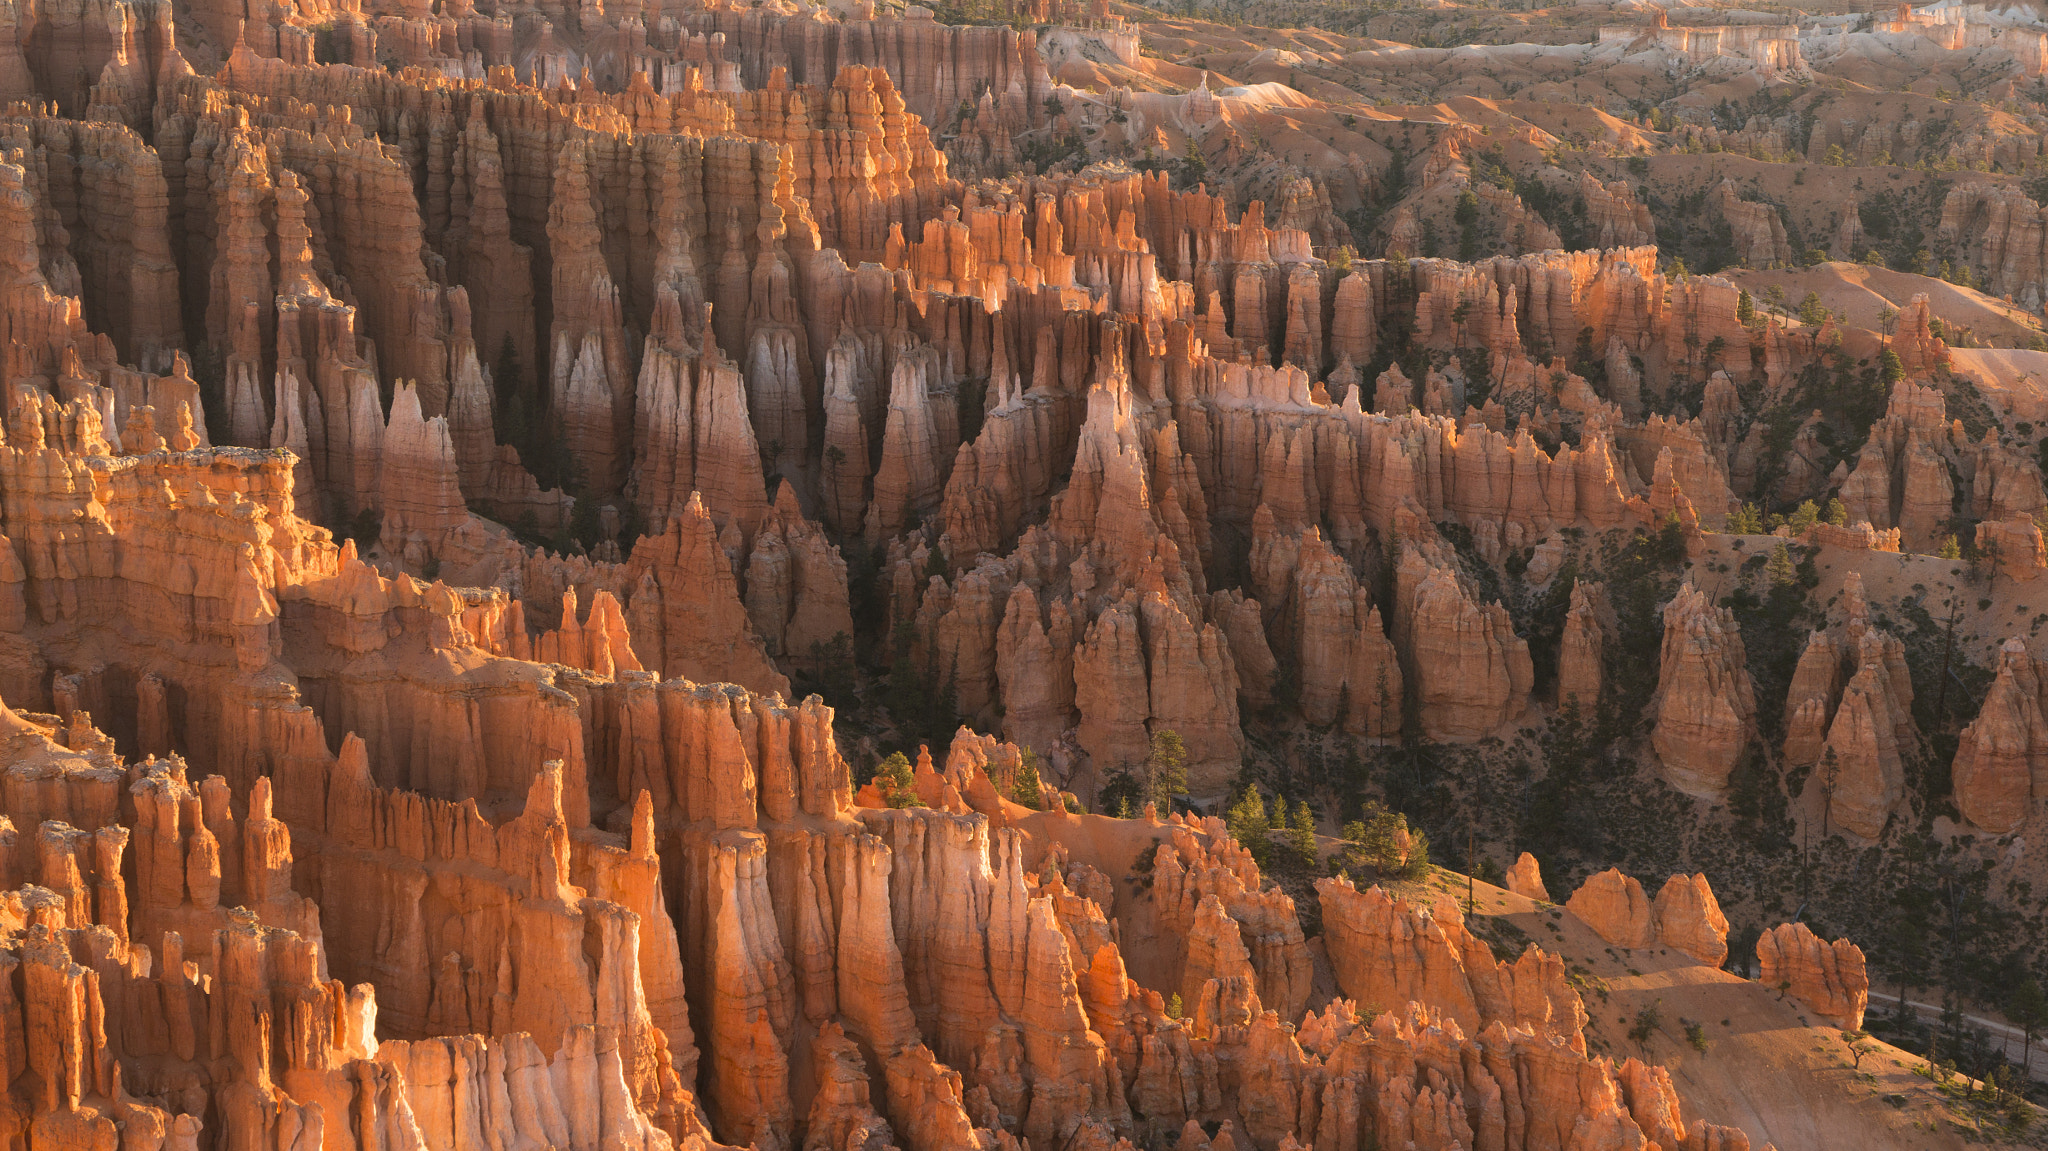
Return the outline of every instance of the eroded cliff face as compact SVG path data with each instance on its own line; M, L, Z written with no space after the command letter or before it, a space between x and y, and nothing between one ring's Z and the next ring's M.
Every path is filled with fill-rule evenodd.
M65 237L30 224L56 191L35 164L20 168L21 306L50 313L24 352L97 412L97 437L130 453L219 442L291 451L294 507L358 541L379 569L505 589L518 616L492 651L783 690L876 648L902 656L964 717L1054 758L1086 792L1141 758L1152 732L1183 736L1197 794L1219 794L1245 753L1244 719L1282 701L1309 722L1385 739L1411 716L1432 739L1471 743L1502 731L1540 696L1598 706L1607 609L1590 580L1553 682L1538 683L1524 639L1477 566L1558 549L1563 532L1717 522L1733 505L1726 412L1643 419L1638 362L1689 363L1703 330L1747 341L1725 280L1666 285L1651 248L1525 255L1468 266L1440 260L1329 262L1302 228L1150 176L1104 169L1016 184L961 184L892 70L796 62L739 86L715 49L666 83L535 90L495 70L487 84L296 66L249 37L208 77L169 54L155 85L156 147L95 124L141 181L161 180L181 237L176 274L123 285L132 305L205 317L203 351L221 376L215 411L174 354L163 377L120 368L122 343L91 336L82 301L114 296L102 261L66 296ZM1710 792L1748 740L1739 678L1674 653L1660 732L1685 789ZM1458 415L1469 382L1451 366L1412 383L1390 366L1369 411L1358 369L1389 333L1488 361L1495 397ZM1024 131L1039 114L1028 36L1001 50L1028 62L999 114ZM1600 388L1528 352L1581 343L1612 364ZM57 119L11 121L24 146L78 141ZM1915 491L1856 507L1881 530L1926 498ZM1895 454L1936 434L1898 413ZM521 540L580 540L581 555L548 558ZM2008 482L1986 507L2010 515L2030 502ZM1633 237L1635 211L1616 202L1608 230ZM961 33L901 20L903 34Z
M1687 584L1664 610L1664 633L1658 681L1657 722L1652 740L1670 782L1680 790L1694 795L1719 793L1749 742L1756 706L1742 641L1731 610L1716 607L1695 588Z
M638 702L621 704L611 764L645 785L602 831L565 807L566 763L550 759L494 825L473 798L456 803L378 787L353 734L332 754L315 732L272 777L240 796L217 775L194 786L180 757L126 763L87 719L6 712L8 785L43 817L38 848L7 861L20 887L0 898L0 955L17 975L2 1006L21 1045L4 1066L9 1136L159 1146L477 1147L532 1138L567 1147L831 1146L943 1148L1144 1139L1223 1118L1258 1146L1352 1146L1427 1126L1513 1148L1592 1122L1639 1140L1654 1104L1622 1090L1630 1071L1584 1058L1584 1012L1557 959L1532 948L1514 964L1497 964L1447 903L1431 914L1330 880L1330 956L1348 993L1407 1005L1366 1025L1346 998L1305 1014L1312 966L1291 907L1217 825L1061 815L1032 832L991 824L1022 813L978 784L995 817L965 808L855 809L824 711L724 688L642 680ZM1112 831L1158 843L1146 951L1178 956L1186 1014L1126 973L1112 883L1060 844ZM1402 1069L1449 1055L1461 1076L1422 1084ZM954 759L965 766L989 745L963 731ZM112 822L123 786L135 801L135 825ZM632 738L636 710L668 739ZM1678 1109L1667 1082L1654 1107ZM1286 1026L1269 1000L1303 1020Z
M1995 676L1975 719L1962 735L1954 766L1957 801L1965 820L1992 833L2011 831L2032 812L2035 800L2037 763L2048 768L2048 729L2044 729L2040 700L2039 664L2029 653L2024 640L2014 637L2002 643Z
M1489 946L1469 932L1454 900L1444 899L1426 910L1391 897L1376 887L1361 893L1344 878L1319 881L1329 953L1339 986L1353 1001L1367 1003L1416 1001L1436 1004L1443 1016L1476 1033L1497 1022L1557 1040L1583 1055L1586 1012L1576 991L1567 986L1562 962L1533 945L1514 963L1497 963Z
M1393 323L1446 347L1481 342L1514 388L1536 382L1521 336L1649 353L1721 289L1692 286L1674 313L1649 248L1520 257L1483 268L1428 261L1331 266L1301 229L1151 176L1105 173L969 189L953 178L892 70L795 63L737 89L714 52L676 88L586 86L569 102L495 72L489 85L293 67L294 52L247 36L208 77L171 52L157 79L155 149L98 125L139 179L163 181L179 274L121 285L133 308L204 315L204 354L221 365L215 411L173 354L142 356L171 374L138 377L102 342L39 264L62 259L64 238L39 229L18 278L66 318L40 330L32 354L54 374L72 356L109 445L149 450L189 407L194 438L292 452L295 507L369 546L382 568L506 588L527 622L508 629L508 653L535 654L528 632L556 630L563 590L611 636L602 657L570 640L562 660L594 671L602 660L773 691L856 646L846 548L880 558L886 629L966 717L1078 762L1097 780L1131 763L1151 731L1181 732L1201 788L1214 788L1243 756L1242 709L1269 707L1274 675L1304 683L1303 715L1370 738L1388 735L1411 704L1437 739L1478 740L1523 712L1535 683L1516 636L1435 526L1458 524L1487 561L1530 548L1561 528L1643 525L1687 498L1718 516L1729 500L1703 424L1628 424L1636 400L1577 384L1570 417L1584 435L1548 450L1489 406L1457 420L1452 382L1433 376L1427 410L1368 411L1343 378ZM503 526L581 541L589 556L539 563ZM24 146L77 139L42 116L13 122ZM34 166L22 169L23 228L52 191ZM1019 131L1035 123L1040 91L1027 63L1017 87ZM1386 585L1369 566L1399 536L1399 581ZM1474 291L1488 303L1453 322L1450 303ZM1571 687L1592 684L1581 630ZM82 295L113 294L95 261ZM1483 675L1445 677L1460 660L1483 661ZM1035 61L1028 37L1004 50Z
M518 601L375 572L292 510L289 458L225 447L140 457L82 456L103 540L149 572L145 541L216 573L187 593L123 591L119 565L56 596L50 652L92 652L107 662L55 679L54 714L5 712L9 818L40 822L36 848L10 835L0 954L21 973L4 1005L24 1046L6 1065L9 1132L183 1146L463 1147L534 1138L563 1146L853 1145L923 1149L1140 1139L1226 1118L1257 1145L1349 1146L1413 1129L1502 1133L1501 1147L1591 1122L1624 1133L1650 1121L1610 1064L1585 1059L1582 1008L1557 959L1536 950L1499 964L1448 905L1426 913L1335 881L1324 890L1327 951L1346 995L1405 1005L1370 1024L1313 989L1315 964L1294 908L1217 822L1030 813L997 796L993 778L1022 762L1017 748L963 731L927 785L932 807L858 808L826 706L636 670L608 657L632 643L608 608L526 641L602 665L537 664L503 653ZM1152 889L1128 895L1066 844L1148 844ZM181 653L135 679L132 735L96 730L88 704L120 714L125 672L153 650ZM1466 1071L1444 1083L1392 1072L1446 1049ZM1145 982L1128 973L1124 923L1144 923ZM232 773L195 780L179 745L203 747ZM1580 1083L1572 1092L1537 1086L1523 1063ZM168 754L130 762L116 748L131 738ZM227 522L251 529L224 542L204 534ZM160 631L136 613L169 603ZM159 482L121 485L140 466Z
M1118 165L1040 173L1017 142L1076 130L1034 33L902 17L671 4L658 13L302 3L263 12L128 0L23 13L1 39L0 241L0 1144L110 1151L1001 1149L1740 1146L1741 1132L1693 1120L1661 1068L1589 1057L1587 1012L1562 957L1535 946L1497 955L1453 902L1333 877L1283 890L1214 817L1083 814L1175 732L1196 801L1223 799L1267 729L1301 726L1354 743L1489 746L1566 707L1592 722L1655 675L1643 736L1673 785L1713 803L1782 707L1786 763L1833 765L1825 820L1869 841L1903 808L1914 693L1901 642L1870 622L1859 586L1801 656L1786 699L1761 698L1732 611L1695 583L1636 605L1584 569L1607 540L1700 548L1760 482L1841 494L1845 517L1800 542L1862 552L1938 549L1963 506L2014 581L2044 569L2039 468L1995 434L1968 435L1930 383L1950 360L1922 298L1891 341L1905 373L1860 454L1826 474L1812 423L1786 446L1737 419L1749 394L1783 395L1830 345L1789 320L1742 321L1733 282L1660 272L1655 222L1625 182L1578 181L1600 248L1569 252L1529 200L1489 183L1477 197L1520 255L1356 260L1327 185L1289 177L1264 201ZM2045 745L2037 664L2010 644L1954 771L1962 818L2001 834L2027 818ZM1607 942L1721 964L1729 925L1703 875L1675 875L1655 897L1618 871L1591 878L1566 906ZM1758 945L1768 981L1845 1028L1868 996L1860 952L1781 928ZM881 670L937 722L903 808L855 773L915 734L870 723ZM1713 204L1753 263L1790 259L1780 212L1721 185ZM1623 610L1662 622L1659 656L1622 681ZM1445 133L1424 182L1471 181L1470 139ZM1177 133L1225 119L1207 82L1173 102ZM1546 897L1534 856L1521 857L1511 888ZM867 713L843 723L814 687Z

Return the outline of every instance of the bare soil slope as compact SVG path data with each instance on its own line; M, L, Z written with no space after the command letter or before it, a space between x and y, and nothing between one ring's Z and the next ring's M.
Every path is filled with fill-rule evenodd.
M1926 1060L1879 1042L1856 1069L1839 1030L1813 1022L1798 1006L1762 984L1696 962L1673 949L1615 949L1559 905L1537 902L1480 882L1472 927L1510 953L1528 940L1564 958L1590 1014L1586 1037L1591 1050L1620 1060L1632 1055L1666 1066L1690 1116L1707 1115L1747 1131L1755 1148L1769 1141L1782 1151L1810 1148L1891 1148L1930 1151L1966 1146L1977 1125L1972 1117L1922 1073ZM1431 880L1403 886L1416 898L1466 894L1466 878L1441 871ZM1628 1036L1639 1011L1655 1007L1662 1023L1641 1046ZM1709 1048L1702 1054L1687 1041L1684 1020L1702 1022Z

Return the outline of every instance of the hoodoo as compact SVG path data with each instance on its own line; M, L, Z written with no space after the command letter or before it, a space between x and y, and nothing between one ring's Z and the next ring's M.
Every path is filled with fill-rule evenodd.
M2048 248L2048 30L2028 9L1942 4L1866 13L1246 0L765 0L96 2L11 5L0 36L0 1151L1726 1151L1847 1146L1947 1151L2042 1130L2047 798Z

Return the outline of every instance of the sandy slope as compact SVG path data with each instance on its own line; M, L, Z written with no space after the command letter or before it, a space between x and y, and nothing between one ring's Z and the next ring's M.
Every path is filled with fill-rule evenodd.
M1479 882L1474 928L1514 949L1524 937L1567 960L1589 1011L1587 1038L1592 1053L1620 1060L1633 1055L1667 1067L1683 1101L1687 1117L1742 1127L1759 1149L1767 1140L1783 1151L1829 1148L1941 1151L1965 1146L1964 1115L1912 1069L1925 1065L1920 1058L1882 1043L1854 1069L1839 1030L1817 1023L1772 989L1667 949L1613 949L1558 905L1533 901ZM1173 949L1151 946L1161 936L1151 919L1151 900L1132 866L1139 851L1164 837L1164 829L1133 820L1048 815L1016 809L1011 813L1037 844L1056 838L1074 860L1087 862L1116 879L1120 944L1131 975L1146 986L1168 990L1179 977ZM1447 893L1463 902L1466 878L1440 870L1428 881L1391 885L1409 899L1431 901ZM1627 1035L1639 1009L1655 1004L1663 1015L1662 1027L1640 1049ZM1310 941L1319 969L1312 1009L1319 1009L1334 991L1319 937ZM1710 1049L1702 1055L1687 1042L1683 1021L1705 1024Z
M2028 337L2041 331L2022 309L2003 300L1932 277L1842 261L1830 261L1813 267L1780 271L1731 269L1721 273L1761 298L1772 286L1781 288L1789 305L1795 305L1809 290L1818 294L1822 304L1854 326L1877 330L1880 311L1888 307L1897 311L1919 293L1927 293L1933 314L1952 326L1968 326L1980 341L2024 347Z
M1951 349L1951 369L1970 379L1993 405L2012 413L2014 420L2037 424L2048 422L2048 353L2011 349Z
M1776 991L1667 949L1614 949L1559 906L1536 902L1478 883L1478 919L1501 918L1578 967L1588 1011L1588 1048L1619 1060L1634 1055L1668 1067L1687 1116L1742 1127L1757 1148L1768 1140L1782 1151L1812 1148L1910 1149L1920 1151L1963 1147L1966 1139L1950 1120L1948 1103L1912 1069L1925 1061L1883 1043L1854 1070L1838 1030L1812 1024L1795 1003L1781 1001ZM1654 1004L1661 1011L1663 1025L1641 1049L1626 1036L1638 1010ZM1687 1044L1683 1019L1704 1023L1710 1047L1703 1055ZM1465 879L1441 872L1438 880L1418 886L1465 895ZM1899 1105L1884 1101L1886 1096L1904 1096Z

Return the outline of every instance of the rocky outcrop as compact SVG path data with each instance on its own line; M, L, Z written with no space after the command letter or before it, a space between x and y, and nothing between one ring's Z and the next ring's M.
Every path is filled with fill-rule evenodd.
M1794 257L1784 224L1776 209L1768 204L1741 200L1734 181L1725 179L1714 189L1715 205L1732 232L1738 258L1753 268L1793 264Z
M926 12L542 9L510 17L467 4L198 6L53 4L0 20L0 340L8 365L0 455L0 895L0 1143L33 1147L367 1151L479 1148L999 1151L1021 1147L1733 1146L1738 1135L1681 1117L1668 1075L1587 1057L1584 1011L1557 956L1496 957L1458 910L1324 880L1322 941L1220 822L1155 809L1125 821L1082 812L1172 729L1203 804L1234 788L1262 725L1463 743L1508 737L1534 706L1612 707L1622 627L1599 584L1571 577L1609 533L1718 525L1766 471L1743 397L1781 401L1818 356L1805 329L1744 328L1728 281L1664 277L1636 191L1582 177L1583 214L1482 178L1476 131L1438 124L1416 192L1471 189L1508 256L1359 260L1335 210L1372 185L1387 121L1357 135L1336 187L1250 155L1244 95L1080 92L1056 82L1046 57L1139 65L1135 35L1067 3L1028 3L1031 28L946 26ZM1911 382L1838 488L1872 527L1813 529L1819 546L1922 547L1963 507L2013 579L2042 567L2029 451L1948 423L1937 392ZM1790 703L1800 757L1832 763L1831 818L1867 835L1904 802L1897 760L1913 737L1903 649L1864 627L1811 649ZM1691 588L1668 610L1654 746L1674 780L1710 796L1755 735L1740 640ZM1958 760L1958 803L1984 828L2025 815L2039 675L2015 656ZM1653 903L1616 872L1572 900L1602 933L1716 962L1727 928L1702 877L1674 878ZM1168 140L1213 150L1214 191L1112 166L1011 175L1039 140ZM1753 266L1780 259L1784 222L1725 186L1717 203ZM970 725L899 790L851 776L959 720ZM1915 382L1946 352L1923 302L1893 339ZM1390 212L1387 232L1421 239L1428 195ZM1403 346L1435 358L1384 371L1366 396L1361 372ZM1701 411L1642 417L1707 379ZM1783 480L1819 495L1829 480L1810 459ZM1825 458L1820 418L1788 450ZM1528 855L1510 885L1545 897ZM1553 223L1601 247L1562 252Z
M1957 804L1965 820L1987 831L2000 834L2015 828L2032 812L2036 772L2048 772L2048 725L2041 710L2039 665L2020 638L2006 639L2000 650L1995 676L1975 719L1962 732L1951 770Z
M1241 988L1253 986L1255 978L1237 923L1228 915L1219 899L1214 894L1203 896L1188 931L1186 959L1179 994L1185 1003L1206 1006L1215 1002L1234 979ZM1198 1027L1198 1034L1212 1030L1214 1019L1212 1015L1210 1028ZM1253 991L1252 1003L1255 1007L1258 1001Z
M1661 887L1652 910L1658 941L1688 955L1702 964L1719 968L1727 958L1727 937L1729 925L1704 874L1674 875Z
M1907 377L1894 384L1884 418L1874 424L1852 470L1835 473L1842 483L1841 495L1850 523L1869 521L1876 529L1898 528L1904 550L1923 553L1937 553L1947 540L1957 493L1957 470L1951 464L1960 459L1967 443L1959 427L1946 422L1943 392ZM1901 316L1901 326L1911 321L1915 335L1903 335L1894 341L1901 357L1912 355L1918 363L1946 351L1925 329L1929 321L1924 301ZM1986 468L1987 494L1995 484L1996 468Z
M1526 642L1515 635L1504 606L1478 603L1452 567L1426 557L1418 550L1405 550L1398 568L1394 635L1403 655L1407 688L1415 697L1423 726L1432 738L1460 743L1480 739L1523 710L1534 677Z
M804 517L792 487L786 483L779 488L772 510L757 534L745 573L746 610L765 651L785 664L812 671L852 658L854 627L850 612L846 566L840 552L817 523Z
M1386 636L1381 614L1342 557L1329 550L1313 528L1301 540L1291 601L1298 614L1293 633L1297 638L1301 712L1310 723L1327 726L1341 721L1346 731L1368 736L1388 736L1398 731L1403 693L1402 672L1392 644Z
M1732 612L1715 606L1689 582L1663 610L1664 632L1655 705L1658 719L1651 738L1669 783L1689 795L1718 795L1752 738L1755 702L1742 643Z
M2038 524L2031 513L2014 513L2009 518L1988 520L1977 524L1975 540L1980 553L1990 558L1999 574L2015 582L2028 582L2048 570L2048 545Z
M1578 193L1583 200L1590 227L1597 232L1596 246L1600 248L1623 247L1655 243L1654 225L1647 207L1638 202L1626 180L1603 183L1590 172L1581 172Z
M35 1127L107 1123L99 1115L118 1115L127 1128L195 1142L210 1122L227 1130L320 1132L322 1114L353 1114L393 1146L449 1145L547 1128L565 1145L596 1145L600 1133L623 1146L712 1146L651 1013L666 1010L639 972L662 969L656 940L643 955L634 912L566 886L511 904L537 928L559 913L589 920L592 966L583 966L583 930L524 939L517 962L547 986L520 997L501 984L495 1007L508 1034L498 1040L446 1030L408 1043L376 1030L405 1026L380 1011L377 986L330 979L319 908L293 889L292 830L272 814L270 780L259 780L239 821L229 788L216 776L193 790L176 758L136 764L138 872L131 900L117 860L129 832L116 823L90 835L51 821L43 825L46 857L68 859L73 882L46 868L57 888L26 888L0 901L37 907L27 933L10 932L0 956L25 973L24 998L9 998L4 1015L30 1045L31 1067L68 1049L69 1079L42 1081L59 1092L30 1103ZM569 865L567 838L532 837L538 819L561 820L559 805L546 817L532 807L501 830L522 859L539 849L541 871L560 884ZM147 1087L158 1073L176 1075L188 1111L168 1115L126 1095L123 1083ZM375 790L334 796L337 811L368 817L381 797ZM409 890L371 865L370 905ZM578 957L549 978L531 963L564 944ZM331 769L345 790L348 771L361 770L359 741ZM534 796L559 800L559 770L539 778ZM128 938L130 908L158 948ZM650 879L660 869L643 834L637 850ZM387 991L426 986L418 980L377 981ZM566 1017L569 1023L533 1034L520 1028ZM678 1015L676 1038L689 1051L690 1033ZM454 1101L465 1096L499 1105L463 1108ZM90 897L73 889L76 878L97 883ZM187 952L187 938L209 940L207 949ZM274 1011L279 1002L317 1010ZM301 773L294 788L319 778Z
M1882 659L1867 659L1846 685L1819 761L1827 796L1827 812L1832 823L1867 839L1876 839L1904 795L1904 775L1899 746L1900 735L1911 730L1910 712L1901 709L1891 681L1895 674ZM1869 633L1865 639L1876 640L1879 633Z
M1817 630L1810 635L1795 668L1785 704L1786 738L1783 751L1786 761L1798 766L1818 762L1825 745L1828 718L1833 714L1841 688L1841 651L1833 638L1826 630Z
M1726 960L1728 923L1704 875L1673 875L1651 902L1640 883L1614 868L1589 877L1565 904L1565 908L1612 945L1625 948L1670 947L1702 963L1718 967Z
M1913 688L1902 641L1873 627L1860 573L1851 570L1845 577L1842 598L1844 620L1838 628L1812 632L1795 669L1786 702L1785 757L1795 765L1816 765L1824 834L1841 828L1868 839L1878 836L1904 795L1902 755L1917 742L1912 716Z
M1482 1030L1496 1022L1564 1040L1573 1050L1583 1052L1586 1014L1578 995L1566 982L1562 962L1532 945L1512 964L1497 963L1489 947L1470 933L1454 901L1442 900L1429 909L1390 897L1378 887L1359 892L1346 877L1319 879L1316 888L1323 907L1327 947L1340 990L1355 1002L1369 1004L1423 1002L1467 1029Z
M1757 945L1761 983L1800 1003L1829 1025L1847 1031L1860 1030L1868 1000L1869 983L1862 951L1847 939L1824 942L1803 923L1780 924L1762 934Z
M1245 950L1256 980L1250 990L1267 1008L1294 1016L1305 1007L1311 991L1313 961L1294 911L1293 900L1277 888L1262 888L1259 870L1246 850L1227 837L1220 820L1204 820L1202 837L1182 828L1173 829L1172 838L1153 853L1154 900L1160 924L1182 934L1193 930L1207 900L1214 897L1238 929L1238 942ZM1207 995L1204 985L1211 976L1242 976L1244 972L1231 963L1211 963L1200 983L1183 976L1175 984ZM1211 917L1208 937L1216 941L1210 952L1234 953L1222 923ZM1194 963L1195 952L1190 949L1188 963ZM1183 998L1192 1010L1194 1000Z
M1658 916L1639 882L1615 868L1588 877L1565 904L1565 909L1610 943L1623 948L1650 947L1657 939Z
M1542 879L1540 866L1534 855L1524 851L1506 873L1506 888L1514 893L1531 899L1548 902L1550 898Z
M1578 580L1573 586L1558 655L1557 696L1561 706L1576 705L1583 715L1598 707L1604 676L1603 662L1607 630L1602 617L1613 613L1607 603L1603 584Z
M2042 299L2044 287L2048 287L2048 263L2044 263L2041 236L2036 225L2040 206L2020 187L1986 183L1951 188L1942 205L1938 233L1946 243L1957 244L1962 260L1985 272L1985 288L2031 302Z
M765 692L788 692L788 680L774 667L742 601L731 558L719 542L704 501L695 494L662 534L642 537L624 573L633 591L626 614L640 662L669 676L738 683ZM775 604L762 614L776 623L786 623L780 612L781 595L763 590L763 600Z

